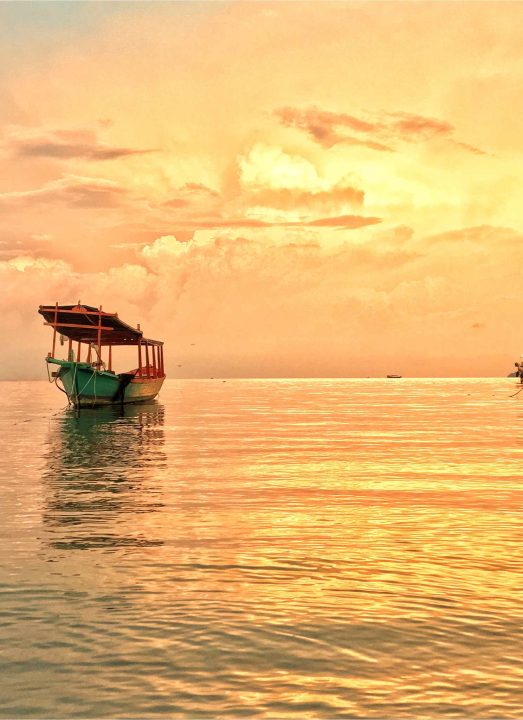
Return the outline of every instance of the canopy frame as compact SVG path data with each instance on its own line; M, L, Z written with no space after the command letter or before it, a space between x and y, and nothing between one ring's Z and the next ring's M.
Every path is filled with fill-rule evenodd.
M57 333L68 339L68 360L74 362L73 342L77 343L76 362L81 362L82 344L87 346L86 362L99 370L105 367L102 357L102 347L108 348L108 370L112 373L112 347L117 346L136 346L138 351L138 367L131 372L135 378L149 379L165 377L163 346L163 342L144 337L139 325L135 328L120 320L117 313L110 313L103 311L102 306L98 308L81 305L80 300L76 306L68 305L40 306L38 311L45 319L44 325L53 327L52 351L48 354L48 358L55 358ZM93 362L93 349L96 354ZM148 356L151 349L151 358Z

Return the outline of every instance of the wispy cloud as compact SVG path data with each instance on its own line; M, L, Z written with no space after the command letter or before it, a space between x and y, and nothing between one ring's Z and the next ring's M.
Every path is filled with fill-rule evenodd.
M379 114L375 120L342 113L322 110L314 106L306 108L285 107L276 109L274 113L282 125L304 131L317 143L328 148L338 144L363 146L380 152L397 150L399 142L420 142L438 138L442 138L467 151L477 154L487 154L473 145L454 140L455 127L446 120L404 112L384 112Z
M59 204L74 208L90 209L119 207L129 195L128 190L116 182L99 178L91 178L68 175L56 180L52 181L36 189L9 192L0 194L0 207L7 211L44 205L52 205Z
M453 125L448 122L428 117L406 113L390 113L391 122L386 127L389 132L398 134L407 139L419 139L430 138L436 136L449 136L453 133L454 129Z
M321 110L316 107L301 109L289 107L276 109L275 114L282 124L288 127L293 127L305 131L317 142L321 145L328 147L344 142L351 144L358 144L367 146L379 151L388 151L392 149L382 143L370 140L366 137L360 138L345 134L347 129L367 136L379 132L381 125L352 115Z
M256 190L248 195L249 201L257 205L262 205L285 210L307 210L320 213L330 208L337 208L348 205L352 208L362 208L364 199L364 191L350 186L334 186L327 190L308 191L289 188Z
M375 217L369 217L354 215L346 215L342 216L336 216L316 219L305 224L308 226L315 227L337 227L347 229L353 229L381 223L382 219Z
M90 161L106 161L153 152L153 149L140 149L107 145L99 140L95 132L88 130L66 130L62 129L48 130L21 128L12 128L3 146L18 158L22 159L41 158L63 160L78 159Z

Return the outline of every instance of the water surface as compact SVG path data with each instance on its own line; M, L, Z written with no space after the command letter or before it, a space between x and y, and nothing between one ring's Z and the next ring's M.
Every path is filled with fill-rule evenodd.
M522 451L523 394L512 399L514 380L308 380L168 381L157 403L76 413L63 407L63 396L45 382L1 383L3 401L0 416L0 717L100 717L417 718L424 717L519 718L523 716Z

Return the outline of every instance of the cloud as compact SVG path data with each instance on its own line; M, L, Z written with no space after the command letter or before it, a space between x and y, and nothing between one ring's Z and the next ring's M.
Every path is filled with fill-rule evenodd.
M516 295L522 283L519 265L523 258L523 241L516 245L508 232L498 228L468 229L461 234L470 245L469 253L450 254L444 246L413 235L405 229L380 229L366 241L366 234L374 229L354 230L354 240L332 242L329 227L309 227L307 239L290 227L276 238L264 227L239 233L232 230L198 232L192 240L181 242L174 236L161 236L141 249L134 264L124 263L104 272L80 273L63 261L22 255L0 264L0 300L8 310L1 319L4 334L22 326L27 328L22 344L14 350L12 364L2 368L5 377L20 371L31 378L38 374L49 339L37 320L36 309L41 302L74 302L78 299L118 312L127 322L142 322L148 333L165 340L170 377L180 363L188 376L249 375L365 375L386 373L391 362L409 374L422 367L422 375L471 371L470 356L475 358L474 372L489 369L505 375L504 361L514 350L513 326L519 321L519 302L506 292L507 283ZM511 279L499 272L509 258L514 266ZM497 360L478 364L479 357L492 353ZM483 252L487 235L497 252ZM452 358L446 360L448 346L453 348ZM476 325L481 332L464 332ZM16 306L7 300L17 296ZM461 231L455 231L458 246Z
M306 223L308 226L315 227L341 227L347 229L357 228L375 224L382 222L381 218L371 217L367 217L352 215L345 215L343 216L322 218Z
M192 230L228 228L271 228L315 225L330 225L349 229L379 222L379 218L369 218L361 215L347 214L347 210L360 209L364 202L364 192L351 184L351 179L345 175L320 172L312 161L300 155L287 153L280 147L256 144L238 158L239 186L235 194L226 198L217 191L199 183L189 183L175 190L168 200L159 205L158 209L172 214L175 234Z
M471 250L495 252L497 248L506 252L510 247L514 251L518 250L521 242L521 234L513 228L503 227L494 227L490 225L480 225L429 235L424 238L424 245L428 247L432 245L446 246L444 251L448 252L452 248L459 248L465 259Z
M455 127L449 122L444 120L407 113L391 113L390 116L393 120L390 126L390 130L392 134L397 133L404 140L412 142L427 141L432 139L443 138L450 144L473 154L480 155L489 155L485 151L468 143L458 141L453 138Z
M288 107L283 107L275 110L274 114L284 126L296 128L305 131L317 142L327 148L342 142L353 144L359 144L371 147L376 150L388 151L392 149L382 143L338 133L340 128L365 134L376 133L380 130L380 125L346 113L337 113L321 110L315 107L303 109Z
M243 187L252 190L268 189L275 190L299 190L307 192L320 192L326 190L331 184L327 178L322 177L315 165L311 160L300 154L286 152L282 147L263 143L255 143L248 152L239 157L238 162L240 174L240 181Z
M259 206L263 206L285 210L297 210L323 213L328 210L337 211L341 208L347 207L354 208L362 208L364 200L364 191L348 186L334 186L328 190L309 191L289 188L273 189L257 189L248 194L249 203Z
M405 228L389 233L379 230L379 242L362 242L363 235L351 242L329 244L326 228L316 228L316 240L302 244L290 234L276 241L259 229L256 239L204 235L184 244L171 237L160 238L141 252L150 270L159 273L158 303L171 303L175 309L172 321L186 327L217 349L220 358L245 354L248 347L259 360L258 373L276 369L267 357L271 350L284 354L290 366L298 368L297 353L304 352L300 370L305 375L310 364L349 373L343 359L362 374L367 374L365 361L374 367L376 356L385 364L390 356L401 357L402 366L422 357L426 373L443 374L451 367L439 362L444 348L453 345L455 366L466 372L470 356L489 352L489 343L498 337L500 361L511 342L511 326L519 309L510 299L498 301L506 314L506 323L496 327L490 320L497 315L483 289L493 275L500 279L493 291L502 291L504 281L497 271L512 253L513 242L502 229L492 227L487 230L492 239L498 238L498 255L484 254L479 248L468 256L459 253L451 258L436 245L425 245L425 238L413 237ZM480 316L485 326L480 347L474 347L462 334ZM323 362L313 348L318 344L329 351ZM481 234L478 230L468 229L468 238ZM521 247L518 256L523 259Z
M104 161L118 159L130 156L147 154L154 151L150 149L138 149L123 147L113 147L100 142L94 132L89 130L70 130L58 129L45 131L26 128L11 128L8 138L3 147L14 154L16 158L25 159L38 158L64 160L77 159L92 161Z
M453 135L455 128L451 123L445 120L404 112L382 112L377 114L375 121L353 115L323 110L313 106L306 108L285 107L276 109L274 113L282 125L304 131L319 145L329 148L339 144L363 146L381 152L397 151L399 142L424 142L437 138L442 138L465 150L477 154L487 154L475 146L454 140Z
M21 208L32 208L36 206L60 204L72 208L84 209L113 208L121 206L129 194L127 189L113 181L100 178L81 177L73 175L66 175L59 179L51 181L39 188L29 190L0 193L0 207L5 210L17 210Z
M389 127L392 132L396 132L408 139L425 139L437 136L448 136L453 133L454 127L448 122L428 117L406 113L393 113L389 115L393 119Z
M375 134L380 130L380 125L343 113L337 113L319 110L315 107L301 109L286 107L275 110L275 114L283 125L303 130L322 146L328 148L341 143L352 145L362 145L378 151L391 151L390 147L367 137L359 138L344 132L347 128L352 131L359 132L366 136L371 133Z
M219 211L223 204L223 197L215 190L201 183L196 183L187 183L180 187L174 188L169 194L168 199L159 204L159 207L176 210L185 209L189 212L194 215L195 213L204 215L215 214Z
M91 33L68 22L68 32L48 27L44 43L36 43L23 24L4 38L1 84L3 146L0 155L0 258L26 257L66 263L68 267L9 266L0 280L0 299L11 312L13 333L29 319L24 310L10 308L12 296L32 306L48 296L103 304L157 324L175 349L179 338L201 337L206 351L184 365L194 374L232 366L254 373L308 371L369 374L387 351L406 361L426 358L423 372L444 372L433 356L448 354L447 370L458 371L467 355L482 359L475 371L495 368L486 357L493 351L500 358L514 342L521 293L521 189L520 176L521 72L518 65L523 8L513 3L502 13L490 3L462 3L458 14L446 3L272 3L270 12L260 3L215 3L181 12L176 3L126 3L119 12L96 20ZM156 257L139 252L171 233L177 237L179 256L165 249ZM35 339L28 338L28 358L39 356ZM477 321L487 325L481 333L468 330ZM369 42L369 27L379 42Z
M320 227L332 227L348 229L359 228L383 222L380 218L355 215L344 215L342 216L332 216L319 218L311 221L294 221L290 220L266 221L254 218L244 217L214 218L206 220L201 218L193 218L185 223L179 219L172 223L185 231L190 230L194 233L200 230L243 229L274 229Z
M299 189L265 189L261 186L242 191L231 199L226 199L217 191L201 183L188 183L172 191L168 201L155 203L137 195L124 184L104 178L68 174L31 189L0 193L0 205L3 217L0 223L0 237L7 242L1 253L4 258L16 257L23 246L29 254L65 258L77 268L109 267L159 235L175 234L186 242L200 231L220 233L237 230L251 231L263 229L278 234L289 228L306 231L310 224L348 231L380 222L378 218L350 211L362 204L364 193L334 178L318 178L319 185L328 189L309 192ZM17 233L13 233L11 219L16 214Z
M480 155L489 155L491 154L477 147L470 144L458 141L452 140L452 143L458 147L467 151L473 154Z
M355 209L360 209L364 203L364 191L356 186L355 179L348 168L343 166L324 166L302 153L287 151L281 146L255 142L238 160L241 205L246 215L255 213L259 217L291 222L300 219L305 223L328 215L339 216ZM264 208L270 211L264 213Z

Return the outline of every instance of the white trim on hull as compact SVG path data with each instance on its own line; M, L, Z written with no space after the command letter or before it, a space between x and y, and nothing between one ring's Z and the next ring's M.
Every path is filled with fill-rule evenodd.
M163 384L165 378L158 378L156 379L141 379L133 380L125 389L124 395L123 399L117 400L111 398L95 397L86 397L81 395L77 398L71 398L71 401L74 406L80 408L89 408L105 406L145 402L153 400L158 394Z

